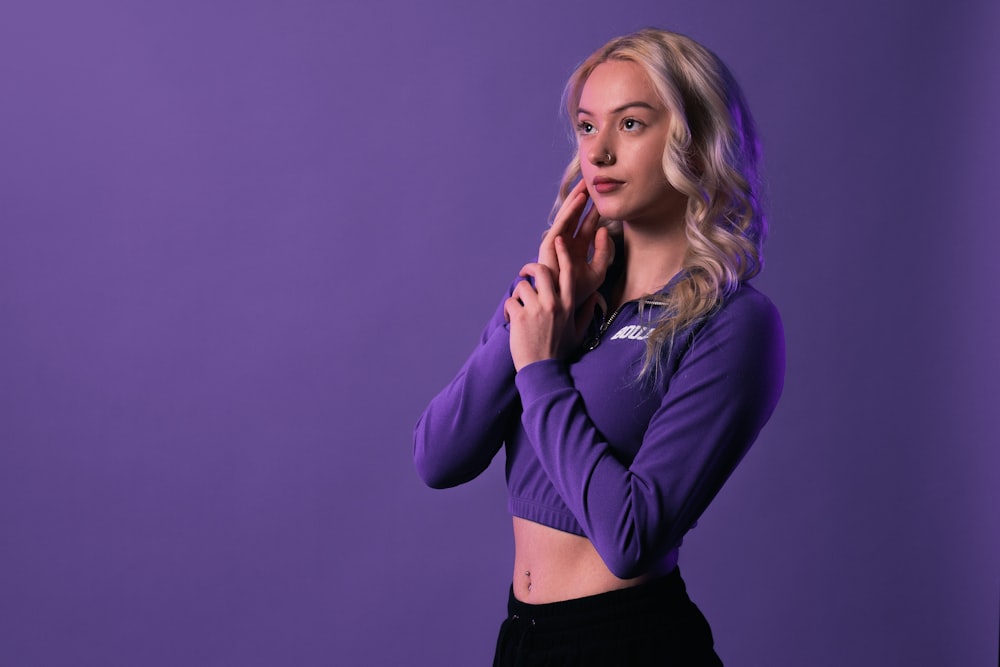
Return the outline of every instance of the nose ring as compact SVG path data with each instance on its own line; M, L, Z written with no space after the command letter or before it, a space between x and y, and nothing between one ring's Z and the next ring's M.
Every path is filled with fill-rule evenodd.
M613 158L610 152L606 152L605 155L605 161L610 164L613 160Z

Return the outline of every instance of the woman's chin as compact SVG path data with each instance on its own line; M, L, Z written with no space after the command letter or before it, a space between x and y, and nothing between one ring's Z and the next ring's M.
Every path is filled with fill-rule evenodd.
M622 220L622 207L616 206L609 202L595 202L594 207L598 212L601 218L608 220Z

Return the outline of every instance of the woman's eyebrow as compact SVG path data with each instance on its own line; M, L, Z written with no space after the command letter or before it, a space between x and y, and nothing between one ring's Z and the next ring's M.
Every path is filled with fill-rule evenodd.
M612 114L616 114L631 108L636 107L645 108L654 111L657 109L649 103L641 101L636 101L627 103L611 111ZM577 107L577 114L595 115L593 113L581 107Z

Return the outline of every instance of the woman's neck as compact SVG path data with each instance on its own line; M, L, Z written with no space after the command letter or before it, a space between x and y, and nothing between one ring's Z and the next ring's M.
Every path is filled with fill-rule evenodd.
M624 267L614 293L612 308L656 292L663 287L682 269L687 248L683 219L672 224L651 226L623 223L623 243Z

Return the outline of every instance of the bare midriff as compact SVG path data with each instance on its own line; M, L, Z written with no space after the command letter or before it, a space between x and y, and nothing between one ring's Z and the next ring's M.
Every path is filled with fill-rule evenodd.
M515 549L513 580L513 593L518 600L531 604L544 604L589 596L638 585L661 573L652 573L631 579L620 579L609 570L591 542L584 537L564 532L515 516L513 522Z

